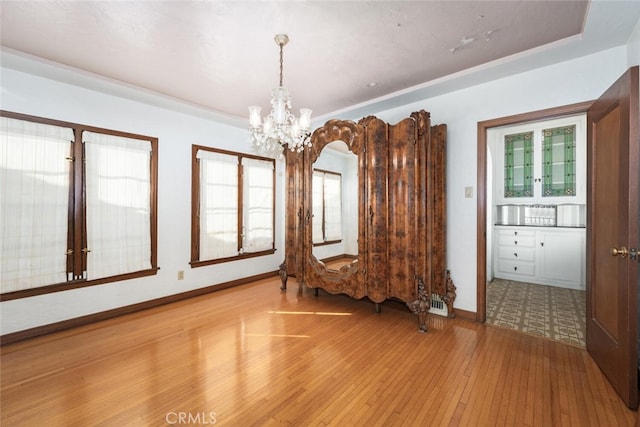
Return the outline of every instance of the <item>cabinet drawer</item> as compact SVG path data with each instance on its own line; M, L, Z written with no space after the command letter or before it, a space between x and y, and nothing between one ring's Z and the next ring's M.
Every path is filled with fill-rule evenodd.
M535 245L535 233L529 232L523 235L520 231L516 236L514 232L506 233L500 232L498 236L498 245L502 247L503 246L509 246L524 247L533 248Z
M513 261L505 260L498 260L497 267L498 271L512 275L535 276L535 264L526 262Z
M507 246L499 246L498 249L498 256L500 259L511 260L529 261L532 262L535 260L535 248L531 247Z

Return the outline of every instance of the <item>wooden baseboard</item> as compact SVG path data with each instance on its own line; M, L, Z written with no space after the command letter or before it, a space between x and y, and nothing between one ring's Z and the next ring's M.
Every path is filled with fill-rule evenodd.
M477 319L476 312L469 311L456 308L454 308L455 313L457 317L461 319L473 321L477 321Z
M259 280L266 279L278 276L278 271L273 271L249 277L226 282L197 289L182 293L151 300L135 304L101 312L53 323L11 333L0 336L0 346L2 346L32 338L82 326L97 322L179 301L246 284ZM469 311L456 308L455 313L458 318L470 321L477 321L476 313Z
M214 285L139 303L62 321L19 331L0 336L0 346L2 346L20 341L77 327L144 310L222 290L260 280L278 276L278 271L273 271L245 278L235 280Z

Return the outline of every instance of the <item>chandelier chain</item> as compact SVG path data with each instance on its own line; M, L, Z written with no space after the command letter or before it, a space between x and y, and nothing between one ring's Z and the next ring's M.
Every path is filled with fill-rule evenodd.
M279 86L282 87L283 87L283 44L281 43L279 43L280 49L280 77Z

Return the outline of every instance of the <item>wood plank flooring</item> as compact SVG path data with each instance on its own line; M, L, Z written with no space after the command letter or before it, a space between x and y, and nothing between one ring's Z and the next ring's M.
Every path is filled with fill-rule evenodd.
M194 425L249 426L278 425L309 426L458 426L634 426L637 413L625 407L584 349L460 319L429 318L429 333L418 334L416 318L399 302L385 302L377 315L371 302L322 293L315 298L311 290L300 289L292 278L287 293L280 293L278 277L82 327L1 347L1 425L6 426L133 426Z

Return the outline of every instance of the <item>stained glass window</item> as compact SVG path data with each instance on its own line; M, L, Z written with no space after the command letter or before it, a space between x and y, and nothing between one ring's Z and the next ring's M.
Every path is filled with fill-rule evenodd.
M533 155L533 132L524 132L516 134L506 135L504 140L505 146L505 161L504 196L508 198L529 197L533 197Z
M543 129L543 139L542 150L543 166L542 197L565 196L574 196L576 193L576 125L547 129Z

